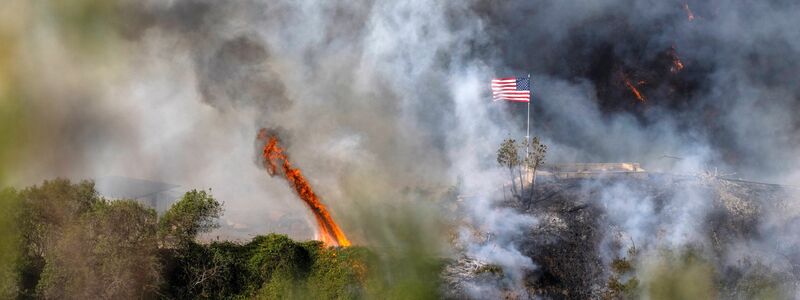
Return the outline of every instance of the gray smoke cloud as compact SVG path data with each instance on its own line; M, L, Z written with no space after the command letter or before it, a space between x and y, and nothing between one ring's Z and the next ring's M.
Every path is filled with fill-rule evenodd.
M790 183L788 175L798 168L796 144L798 92L788 73L797 63L796 32L791 29L794 21L789 12L796 12L796 5L788 1L724 4L717 1L685 2L696 17L689 22L682 2L660 1L608 1L590 4L579 1L564 1L556 3L530 3L486 4L481 8L489 18L491 35L498 48L511 52L502 54L503 66L533 71L540 100L535 107L540 112L536 128L552 139L555 155L565 155L567 160L636 160L652 164L660 155L703 156L706 165L737 173L743 177ZM647 81L639 87L647 99L646 104L639 104L619 81L618 74L621 70L636 80ZM672 61L663 57L673 48L686 67L673 75L669 70Z
M226 219L251 226L254 234L270 229L267 221L289 215L307 216L305 209L280 180L271 180L253 164L253 141L259 127L281 127L287 132L292 159L304 171L356 242L370 243L380 233L371 233L356 207L379 207L387 213L398 203L424 202L462 177L472 225L495 236L491 242L472 240L469 234L460 235L469 255L502 266L512 288L521 288L524 274L536 265L518 250L513 238L537 223L533 217L497 207L498 189L505 182L494 161L495 149L504 138L524 136L525 105L489 102L488 81L495 76L531 74L533 81L533 133L550 146L548 162L593 162L640 161L647 169L681 173L695 173L715 168L747 178L790 184L800 178L797 69L800 64L800 38L796 20L800 7L791 1L724 3L720 1L687 2L696 19L689 21L682 2L666 1L445 1L353 1L346 3L290 1L124 1L119 5L125 16L120 22L122 74L94 82L87 97L67 97L57 104L36 103L37 110L52 111L46 125L61 130L52 136L60 151L45 149L22 177L29 181L51 176L92 177L119 175L161 180L189 187L208 187L226 203ZM599 200L635 240L647 240L658 227L653 222L654 209L634 187L611 185ZM689 241L708 208L701 205L705 196L688 191L676 199L669 240L676 245ZM778 237L790 232L776 216L763 225L767 236ZM634 79L647 99L639 103L622 82L623 75ZM686 68L672 73L672 54L679 56ZM476 296L488 296L486 287L475 287ZM59 78L42 78L53 85Z
M711 170L758 181L796 184L798 164L798 91L795 84L788 82L798 61L796 22L790 15L798 13L797 4L787 1L748 3L645 1L608 1L597 3L578 1L560 1L556 3L485 3L479 10L489 18L488 30L497 48L505 49L499 66L519 70L532 70L535 90L534 115L537 133L544 135L551 148L551 161L640 161L648 170L687 174ZM704 186L684 187L680 193L655 199L650 188L627 184L604 184L596 200L608 215L609 229L605 240L618 240L612 231L622 232L625 246L604 258L627 257L626 250L635 245L644 258L663 248L706 247L719 243L709 232L731 224L720 225L710 221L719 219L721 200L724 210L759 216L754 224L737 225L758 229L745 233L725 231L723 238L737 240L731 250L711 255L725 261L725 280L756 268L746 262L766 264L775 274L795 274L796 253L788 248L796 243L790 232L798 212L792 204L798 193L792 188L777 198L761 194L716 196ZM621 74L646 82L638 86L647 99L640 104L620 81ZM796 293L796 274L784 278L790 294ZM674 73L671 54L679 56L686 68ZM684 4L694 13L694 20L688 19Z

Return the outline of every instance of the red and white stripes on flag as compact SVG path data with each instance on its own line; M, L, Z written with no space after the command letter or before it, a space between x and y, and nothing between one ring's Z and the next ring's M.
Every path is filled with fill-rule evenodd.
M530 102L530 79L527 77L508 77L506 78L497 78L492 80L491 83L493 101L497 101L502 100L520 102Z

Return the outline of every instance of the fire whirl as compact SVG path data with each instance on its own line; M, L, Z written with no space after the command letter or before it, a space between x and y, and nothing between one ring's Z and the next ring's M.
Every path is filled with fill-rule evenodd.
M270 176L274 176L279 175L285 178L288 183L311 210L317 222L319 237L322 242L328 246L350 246L350 242L342 231L334 221L330 215L326 207L321 202L319 198L314 192L310 185L299 169L292 166L283 148L279 145L279 141L277 137L268 133L266 129L261 129L258 134L258 139L265 142L263 152L264 166Z

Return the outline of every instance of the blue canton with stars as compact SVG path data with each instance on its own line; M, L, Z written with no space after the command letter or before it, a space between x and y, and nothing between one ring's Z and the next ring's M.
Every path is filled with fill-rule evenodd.
M516 90L520 91L525 90L530 90L530 78L526 77L517 77L516 80Z

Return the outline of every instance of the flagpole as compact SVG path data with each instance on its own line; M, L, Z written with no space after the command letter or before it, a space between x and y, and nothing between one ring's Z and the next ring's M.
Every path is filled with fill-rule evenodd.
M529 150L528 147L530 135L530 105L531 101L530 97L532 86L532 84L530 80L530 74L528 74L529 86L529 97L527 105L527 119L526 140L526 158Z
M528 80L529 96L527 106L527 117L526 138L526 154L525 159L527 160L529 155L530 139L530 108L532 92L531 93L532 88L532 84L530 78L530 73L528 73ZM529 172L528 167L526 162L526 178Z

